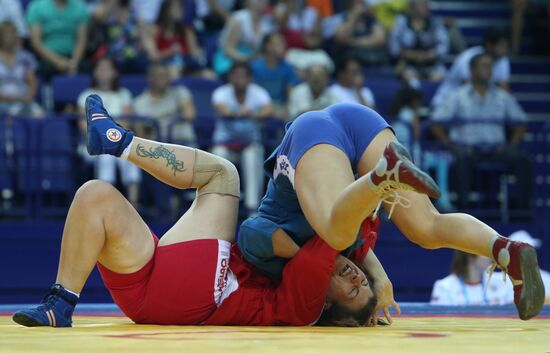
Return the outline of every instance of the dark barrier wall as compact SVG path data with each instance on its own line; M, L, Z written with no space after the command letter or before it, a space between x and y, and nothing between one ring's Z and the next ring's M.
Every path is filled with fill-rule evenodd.
M58 257L63 226L63 222L36 222L34 223L0 223L0 304L19 303L34 303L40 300L55 279L58 263ZM382 225L376 252L394 284L396 299L400 301L428 301L433 282L448 275L452 251L445 249L431 251L423 249L411 243L390 223ZM506 225L492 224L493 227L503 234L508 234L519 229L524 229L544 241L543 246L539 251L539 259L542 268L550 270L550 223L537 225ZM81 297L82 302L111 302L110 297L95 269L88 281ZM152 229L159 235L163 234L171 224L151 224Z

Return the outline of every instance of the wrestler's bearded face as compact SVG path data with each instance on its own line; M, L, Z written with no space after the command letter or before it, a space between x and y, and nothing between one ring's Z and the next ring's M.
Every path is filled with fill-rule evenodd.
M328 303L335 302L351 311L358 311L366 305L370 298L374 295L369 282L365 274L350 260L342 256L338 256L336 260L336 265L331 277L329 289L327 296Z

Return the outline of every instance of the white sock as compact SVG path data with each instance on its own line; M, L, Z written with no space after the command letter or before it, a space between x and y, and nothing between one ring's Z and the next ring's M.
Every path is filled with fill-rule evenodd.
M78 298L79 298L79 293L76 293L72 291L65 288L66 291L74 295Z
M130 154L132 145L133 145L134 139L133 137L132 140L128 146L124 149L120 157L121 159L126 160L127 160Z

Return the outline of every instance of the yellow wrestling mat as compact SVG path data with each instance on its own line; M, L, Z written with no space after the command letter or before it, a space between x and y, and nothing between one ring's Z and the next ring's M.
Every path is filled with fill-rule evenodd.
M112 317L75 316L72 328L28 328L15 325L9 316L0 316L0 352L20 353L43 352L62 353L67 352L92 353L107 352L212 353L216 352L233 353L272 353L307 352L317 353L340 352L406 353L451 352L542 353L550 352L550 318L537 319L525 322L511 318L447 317L395 317L393 326L370 328L277 327L160 326L154 325L134 325L126 318Z

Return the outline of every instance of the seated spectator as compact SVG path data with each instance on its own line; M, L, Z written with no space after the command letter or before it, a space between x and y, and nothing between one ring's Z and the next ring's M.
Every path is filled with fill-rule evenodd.
M279 29L286 41L288 48L307 49L318 49L322 45L321 24L321 18L316 9L307 5L306 0L285 0L278 3L274 9L274 13Z
M159 60L155 37L156 33L156 22L158 18L161 6L163 0L118 0L125 4L129 1L131 5L131 9L137 20L138 30L140 41L143 48L147 55L147 59L152 62Z
M332 104L338 103L338 101L330 91L328 86L330 77L328 68L323 65L311 65L306 69L305 76L305 82L298 85L290 91L288 107L289 115L292 119L307 111L322 109Z
M268 0L247 0L245 9L234 12L221 33L219 43L219 48L213 59L213 67L215 72L219 75L223 75L231 68L233 63L245 63L249 62L260 48L264 36L270 33L274 30L274 25L271 17L264 14L268 4Z
M162 5L157 23L156 45L159 52L158 56L163 62L167 64L171 72L171 79L178 79L183 73L190 74L194 74L205 77L213 77L215 74L206 68L206 59L198 43L196 34L192 25L186 25L184 22L184 8L181 0L164 0Z
M390 34L389 45L390 54L397 60L396 72L408 82L418 88L418 80L423 79L434 81L441 81L445 75L444 57L449 51L449 39L447 31L442 20L430 13L429 0L410 0L407 15L400 15L396 18L395 25Z
M411 151L414 159L424 170L433 170L435 174L435 180L440 189L440 198L435 201L436 207L443 212L449 212L455 209L451 203L448 189L449 179L449 169L452 157L448 151L422 151L420 143L421 133L421 119L422 115L421 111L424 103L424 96L422 92L406 84L399 89L394 97L389 110L389 116L395 120L391 122L393 129L398 140Z
M263 170L264 149L262 144L260 124L261 120L270 117L272 113L271 100L267 91L261 87L251 82L252 75L250 67L242 62L233 65L228 75L228 83L218 88L213 92L212 101L214 108L221 117L217 122L213 137L215 146L211 152L234 162L240 156L244 179L244 204L249 213L256 211L263 193L263 183L264 179Z
M493 64L491 82L497 84L503 88L508 90L508 82L510 78L510 62L507 56L508 48L508 41L507 36L503 32L496 28L490 28L486 33L483 40L483 45L472 47L463 52L455 59L451 68L445 76L445 78L434 96L431 104L435 107L445 101L447 94L455 90L461 85L469 80L471 76L470 69L470 62L473 57L482 53L486 53L492 57Z
M96 7L94 12L90 30L97 36L100 46L94 56L97 58L107 57L113 61L119 69L121 73L127 74L142 73L146 70L150 55L145 49L137 17L133 8L129 0L114 0L104 2Z
M137 97L134 102L134 112L139 115L156 119L159 123L161 138L167 140L170 136L172 141L192 146L196 146L196 138L192 123L196 116L196 111L191 92L186 87L180 86L171 86L169 70L166 65L160 64L152 64L148 70L148 80L149 84L148 89ZM174 118L179 118L182 122L173 126L172 130L169 130Z
M451 267L451 274L448 276L435 282L431 295L430 304L437 305L447 305L451 306L462 305L498 305L509 304L508 295L500 274L495 274L489 279L485 272L491 263L491 260L485 257L465 253L459 251L455 251ZM508 288L513 288L510 284Z
M20 47L18 37L17 30L13 22L0 22L0 115L23 115L41 117L44 113L40 106L34 101L37 90L37 80L35 75L36 61L32 55Z
M364 86L364 76L359 62L353 58L346 58L341 64L336 66L336 74L337 82L336 82L330 86L329 90L337 101L341 103L351 103L362 104L375 110L375 99L373 93L369 88Z
M372 15L368 6L363 0L348 0L348 5L347 10L342 14L338 15L340 19L334 35L333 42L332 56L336 62L342 61L346 57L352 57L359 61L362 65L369 66L379 66L387 63L386 44L386 32L382 25Z
M522 196L519 201L519 207L527 208L530 200L531 168L530 159L517 149L517 145L521 140L526 129L525 122L527 117L515 99L508 92L490 83L493 64L491 55L485 54L478 54L471 59L470 67L471 75L471 83L465 84L447 96L444 102L435 109L432 116L433 125L431 130L439 141L454 153L456 170L459 206L464 209L467 205L470 189L470 183L477 164L482 161L493 160L508 164L511 174L515 175L522 192ZM439 123L451 123L456 122L457 126L451 126L448 134ZM514 127L509 140L507 140L506 129L507 123Z
M10 21L14 24L17 30L17 33L20 38L26 38L28 35L28 31L26 23L24 18L23 11L20 0L0 0L0 9L3 9L0 12L0 22Z
M275 32L265 36L262 45L262 56L252 61L251 66L255 83L267 90L273 102L274 116L283 120L288 120L288 114L286 107L288 95L292 87L298 83L298 79L295 72L294 68L284 60L285 41L281 34Z
M31 46L40 59L39 72L47 81L55 74L61 73L72 74L89 69L89 64L84 57L86 46L88 13L85 3L80 0L38 0L31 2L27 10L27 21L30 27Z
M210 66L214 54L218 47L219 36L226 22L228 22L235 7L237 2L236 0L195 0L195 18L194 25L197 30L198 38L207 58L207 60Z
M81 114L85 114L85 101L87 96L91 94L97 94L101 96L106 108L113 117L119 118L132 112L132 99L130 91L119 86L119 75L112 61L108 59L100 59L95 66L92 75L92 82L91 87L82 92L78 98L78 107ZM139 186L141 179L141 173L139 168L127 161L108 155L102 155L95 157L90 157L86 152L84 155L94 159L95 165L95 178L106 181L112 184L116 184L116 169L119 168L122 184L126 187L128 198L133 205L137 208L139 193ZM84 123L81 127L85 127Z

